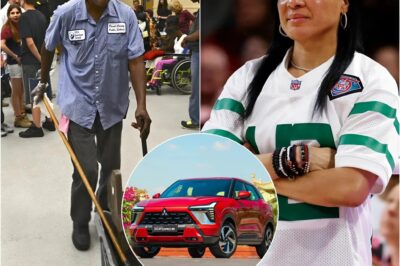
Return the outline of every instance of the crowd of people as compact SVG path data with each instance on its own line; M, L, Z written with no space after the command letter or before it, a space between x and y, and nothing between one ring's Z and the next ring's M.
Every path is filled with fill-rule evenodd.
M54 125L50 119L46 117L42 124L41 119L40 107L32 106L30 92L30 88L34 88L37 74L41 64L41 59L40 50L42 46L47 26L49 21L50 11L48 4L44 1L39 1L27 0L23 1L17 0L10 0L1 8L1 20L2 24L1 35L2 63L2 80L6 85L10 80L11 86L11 102L14 112L14 127L28 128L18 134L23 138L40 137L44 136L42 127L50 131L55 131ZM3 109L2 112L2 137L13 132L13 128L4 123ZM32 113L33 122L28 118L27 113ZM49 97L52 97L50 92Z

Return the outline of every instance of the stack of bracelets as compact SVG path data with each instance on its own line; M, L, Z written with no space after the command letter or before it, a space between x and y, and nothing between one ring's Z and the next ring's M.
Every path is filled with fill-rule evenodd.
M309 150L307 145L291 145L291 146L278 149L274 151L272 159L273 167L276 173L280 177L285 177L294 181L295 177L304 175L308 173L310 169L309 154ZM301 162L298 164L296 159L297 147L300 147L301 157Z

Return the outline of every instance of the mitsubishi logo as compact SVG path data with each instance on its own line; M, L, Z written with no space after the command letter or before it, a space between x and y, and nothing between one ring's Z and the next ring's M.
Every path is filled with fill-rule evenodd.
M166 209L164 208L161 214L161 216L168 216L168 213Z

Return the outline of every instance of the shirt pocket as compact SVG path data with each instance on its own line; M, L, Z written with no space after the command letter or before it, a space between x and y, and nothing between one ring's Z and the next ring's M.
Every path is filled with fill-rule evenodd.
M127 59L128 53L128 37L127 33L108 33L107 36L107 49L110 54L112 57L119 58L126 57Z

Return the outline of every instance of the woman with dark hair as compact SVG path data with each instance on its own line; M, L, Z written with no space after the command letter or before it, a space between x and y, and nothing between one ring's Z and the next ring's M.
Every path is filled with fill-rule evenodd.
M273 178L279 200L279 225L271 246L257 247L257 252L265 255L259 265L371 265L371 248L370 195L383 191L393 170L398 157L399 125L397 115L399 101L396 83L386 69L360 52L356 0L279 0L274 2L271 7L275 16L272 44L266 56L248 62L231 76L213 108L210 119L203 127L203 131L225 136L243 144L256 154Z
M168 4L167 0L159 0L158 6L157 9L157 17L158 21L157 28L159 32L164 31L165 25L166 20L168 16L172 14L171 10L168 9Z
M22 77L21 56L21 42L19 26L19 22L22 11L20 6L12 3L7 10L7 20L1 31L1 48L7 55L7 67L10 74L12 91L11 100L15 117L14 126L24 128L29 128L31 125L31 121L26 117L23 96L24 93Z

